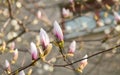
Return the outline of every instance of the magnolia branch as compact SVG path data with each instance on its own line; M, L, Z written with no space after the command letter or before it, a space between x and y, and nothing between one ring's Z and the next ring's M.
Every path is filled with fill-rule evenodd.
M12 10L11 1L9 0L7 0L8 4L9 15L12 20L13 18Z
M103 53L111 51L116 48L120 47L120 43L119 45L117 45L109 49L101 51L91 55L86 58L83 58L68 64L58 65L54 64L56 65L53 65L53 67L64 67L72 65L83 60L92 58L93 57ZM38 58L34 61L28 65L27 65L23 67L21 67L14 71L7 75L14 75L19 72L23 70L29 68L27 67L33 66L36 62L40 60L41 58L40 57Z
M15 37L14 37L6 42L6 44L7 44L13 41L25 33L25 30L23 30Z
M100 54L110 51L116 48L120 47L120 45L117 45L109 49L101 51L91 55L86 58L83 58L73 62L69 64L59 65L53 65L56 67L63 67L71 65L81 61L85 59L88 59Z
M7 75L15 75L19 72L29 67L34 65L39 59L40 61L40 58L37 59L31 63L26 66L19 68L18 69L14 71Z

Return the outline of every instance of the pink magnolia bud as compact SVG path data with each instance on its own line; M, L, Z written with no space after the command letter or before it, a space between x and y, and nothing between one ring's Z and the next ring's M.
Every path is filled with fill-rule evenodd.
M63 18L64 17L66 18L70 16L70 12L69 9L67 9L63 8L62 11Z
M11 67L10 66L10 65L8 61L9 60L5 60L5 68Z
M74 53L76 49L76 41L74 41L70 44L68 53Z
M19 75L25 75L25 72L23 70L19 72Z
M83 57L84 61L83 59L80 63L84 63L87 62L88 58L87 60L88 55L87 54Z
M120 15L116 12L114 11L113 13L116 21L120 21Z
M49 38L45 30L41 28L40 31L40 41L42 45L44 51L46 49L50 42Z
M53 32L56 37L58 40L59 41L63 41L63 33L61 28L57 21L55 21L54 24Z
M86 55L82 58L85 60L80 61L79 70L78 71L82 72L82 71L86 66L88 64L87 60L88 55ZM86 59L84 59L85 57Z
M11 71L10 64L8 60L5 60L5 69L9 74Z
M16 61L18 58L18 49L15 49L14 54L13 60Z
M39 20L40 19L42 18L42 14L40 10L37 12L37 16Z
M69 0L70 3L73 3L75 1L73 0Z
M38 58L38 54L36 46L33 42L31 42L30 47L30 51L32 56L32 60L36 60Z
M10 46L10 49L13 50L15 49L15 42L12 42Z
M103 21L102 20L98 20L96 21L97 25L101 27L105 25Z

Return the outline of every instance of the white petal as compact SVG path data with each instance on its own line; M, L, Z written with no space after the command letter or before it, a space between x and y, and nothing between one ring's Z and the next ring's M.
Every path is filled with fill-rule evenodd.
M115 17L116 20L120 20L120 15L116 12L114 11L113 13Z
M76 49L76 41L74 41L70 44L69 49L70 51L68 52L74 52Z
M31 55L35 55L36 58L37 56L37 52L38 54L37 50L36 45L32 42L31 41L30 48ZM35 57L33 56L32 56L33 58Z
M19 72L19 75L25 75L25 72L23 70Z
M42 16L42 15L41 11L40 10L37 12L37 16L40 20Z
M14 55L18 55L18 49L15 49L14 54Z
M12 59L17 60L18 56L18 49L15 49L14 54L14 58Z
M10 64L8 60L5 60L5 68L7 68L11 65Z
M67 9L63 8L62 11L63 16L67 16L68 17L70 13L69 9Z
M42 27L40 30L40 38L41 42L45 44L46 47L48 45L50 41L49 42L49 38L46 32Z
M87 62L87 60L88 55L87 54L82 58L85 60L80 61L83 62ZM84 59L85 57L86 59Z
M61 28L57 21L55 21L54 24L54 30L53 31L54 35L58 36L58 38L60 41L63 40L63 33Z
M69 0L70 3L71 1L71 3L75 1L73 0Z

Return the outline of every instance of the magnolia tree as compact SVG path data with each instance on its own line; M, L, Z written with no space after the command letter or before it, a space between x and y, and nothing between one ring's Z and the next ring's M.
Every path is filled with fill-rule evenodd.
M0 39L1 43L0 46L0 50L1 54L0 58L2 58L1 70L1 75L33 75L34 73L34 69L36 70L35 68L40 66L39 62L49 65L44 68L48 70L48 66L52 72L54 71L56 67L61 68L61 67L68 70L73 71L75 75L83 74L86 69L90 66L88 61L92 59L89 59L98 55L107 53L111 51L114 52L106 56L109 57L110 57L111 54L117 54L117 48L118 50L120 45L119 34L120 30L120 26L118 25L120 21L120 16L118 12L117 13L117 9L115 10L112 9L109 5L105 5L107 11L111 11L112 12L114 16L114 20L116 24L111 30L107 30L103 31L105 32L104 38L103 36L102 39L98 40L100 43L99 45L101 50L98 51L94 53L95 52L89 53L91 52L86 52L82 53L81 49L84 48L82 44L81 46L80 43L84 44L83 43L84 41L88 41L87 42L91 41L92 43L96 40L81 40L73 39L68 41L64 39L64 36L67 35L63 33L64 31L61 26L61 23L60 23L55 20L52 23L47 16L47 15L40 10L38 10L34 15L33 11L35 10L31 10L27 8L25 9L27 10L35 16L35 20L31 20L30 19L30 24L37 24L38 22L38 20L46 25L45 27L39 26L38 25L39 30L33 31L35 30L30 30L30 29L24 22L24 20L21 20L20 17L21 16L17 17L14 15L18 15L19 11L14 13L14 12L16 9L12 7L15 7L22 10L22 6L23 7L25 8L24 3L25 5L24 1L17 1L17 2L13 0L7 0L3 1L0 1L0 5L2 5L3 2L5 5L6 10L0 10L0 14L4 15L6 20L7 17L9 19L1 26ZM76 6L76 1L72 0L69 0L69 4L71 5L71 10L68 8L62 8L62 10L61 11L63 20L74 18L76 18L76 16L74 15L77 11ZM27 41L28 45L23 45L26 46L26 49L24 50L22 45L20 48L19 45L20 44L16 44L16 40L21 38L20 37L24 34L30 32L35 33L34 37L35 36L39 36L38 37L36 41L32 40ZM15 27L15 30L18 31L18 34L10 34L14 36L7 40L5 36L9 36L10 35L6 33L12 30L9 30L10 26L12 28L9 23L13 24L13 27ZM101 20L100 21L99 15L95 14L95 20L99 27L100 25L100 27L104 26L104 25ZM32 4L37 8L38 7L40 7L40 4L36 2ZM25 20L29 20L29 17L27 16L24 17ZM110 43L110 45L106 45L106 41ZM21 52L26 53L28 53L28 55L26 54L21 54ZM89 44L86 43L85 45L90 47ZM80 47L80 51L78 53L78 47ZM100 0L96 0L100 3L102 1ZM7 56L6 58L2 57L3 55ZM55 63L59 60L60 60L59 63ZM97 45L97 47L93 49L95 49L99 48ZM103 45L106 48L104 49L103 50ZM50 28L50 30L45 29L47 28ZM32 2L34 2L34 0L29 1ZM76 59L75 58L76 56L79 56ZM28 63L24 65L25 62L27 62ZM94 70L95 68L96 67L91 68ZM30 35L26 37L33 36L31 35ZM116 6L118 5L116 1ZM113 40L115 41L111 41L111 39ZM95 42L96 45L95 46L98 44ZM31 23L31 21L32 21L34 22ZM82 55L80 55L81 52ZM97 56L96 59L98 59ZM14 65L15 67L15 68L13 67ZM86 73L89 74L89 73L90 72ZM38 33L40 34L35 34ZM66 45L67 42L67 47ZM112 42L112 47L111 45ZM79 55L81 56L80 58ZM36 18L37 16L37 20ZM8 26L8 30L7 28Z
M42 61L54 67L61 66L61 67L64 66L63 67L71 65L69 64L73 64L76 62L70 62L70 60L66 57L73 57L74 55L74 53L76 49L76 41L74 41L70 44L68 52L64 53L66 52L63 52L64 48L64 38L63 38L64 36L62 30L57 21L54 22L53 32L55 36L55 41L51 43L50 42L49 36L48 35L46 31L42 28L40 30L40 45L39 43L37 47L36 44L33 42L30 43L30 47L29 52L30 52L32 61L31 62L29 65L22 67L14 71L11 70L11 65L9 64L15 64L15 63L17 60L19 54L18 49L13 48L15 47L15 46L14 42L11 46L11 50L13 50L9 52L12 52L14 55L11 61L9 62L6 58L5 63L5 70L8 75L14 75L18 73L20 74L18 75L25 75L24 70L25 69L31 66L34 66L37 62L38 61ZM47 55L51 52L53 46L51 45L53 44L59 48L59 52L62 54L58 56L60 57L58 58L63 58L66 63L65 65L60 65L56 65L50 62L50 60L46 60ZM82 72L82 71L86 66L88 62L87 61L88 56L87 54L82 58L84 59L81 59L79 63L79 67L73 70L75 70L81 72Z

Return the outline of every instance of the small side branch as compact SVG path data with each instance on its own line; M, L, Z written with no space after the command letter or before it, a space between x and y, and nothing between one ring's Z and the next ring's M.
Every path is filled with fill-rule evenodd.
M83 58L73 62L68 64L60 65L52 65L55 67L65 67L76 63L82 61L82 60L91 58L98 55L106 52L111 51L116 48L120 47L120 43L119 45L117 45L109 49L101 51L91 55L86 58Z
M9 13L10 18L13 19L12 9L11 2L10 0L7 0Z

